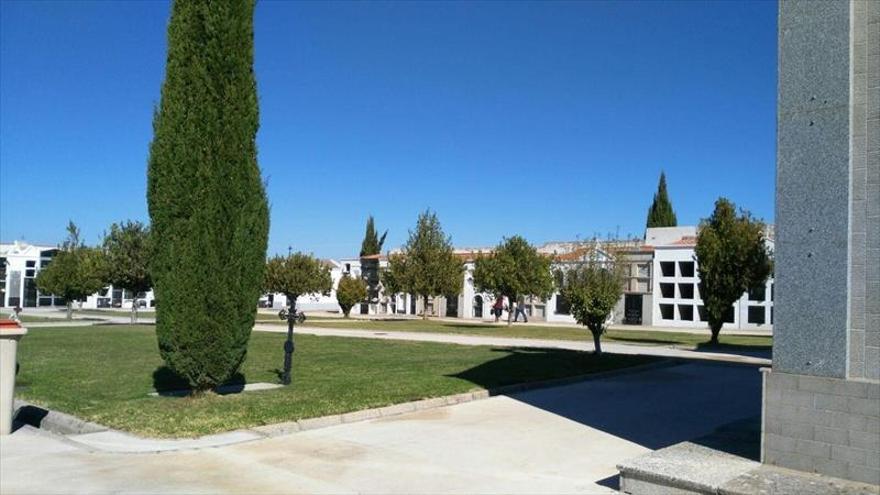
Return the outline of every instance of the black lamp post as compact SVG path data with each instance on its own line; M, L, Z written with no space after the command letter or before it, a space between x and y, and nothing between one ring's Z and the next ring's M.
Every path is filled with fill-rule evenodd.
M279 312L279 319L287 321L288 325L287 339L284 345L284 360L283 373L281 379L282 384L289 385L291 381L292 356L295 348L293 337L293 331L294 323L303 323L306 318L303 312L297 312L295 308L296 297L288 296L289 311L286 307Z

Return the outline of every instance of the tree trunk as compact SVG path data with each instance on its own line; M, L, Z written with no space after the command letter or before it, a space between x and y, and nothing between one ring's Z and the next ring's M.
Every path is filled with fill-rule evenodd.
M135 296L132 301L132 308L130 317L130 321L132 325L136 324L137 322L138 317L137 310L137 299Z
M514 299L510 297L508 297L508 317L507 322L508 326L512 325L513 316L514 312Z
M711 335L710 344L714 345L718 345L719 343L719 334L721 329L721 325L713 325L710 327L711 333Z
M428 296L424 294L423 299L423 319L426 320L428 319L428 315L427 308L428 308L427 304Z
M66 319L68 320L72 320L73 313L73 309L72 302L68 300L66 304L67 311L66 315Z
M602 355L601 340L601 332L592 331L592 333L594 344L594 355Z

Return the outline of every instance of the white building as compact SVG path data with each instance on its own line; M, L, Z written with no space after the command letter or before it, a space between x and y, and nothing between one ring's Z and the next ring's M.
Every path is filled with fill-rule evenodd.
M43 245L34 245L19 241L11 243L0 243L0 306L8 308L65 305L64 299L42 294L36 288L35 278L40 269L48 265L59 249L55 246Z
M707 320L701 296L700 283L695 252L696 236L697 232L695 227L649 228L646 233L646 243L652 246L654 251L653 262L653 296L652 321L654 326L694 328L707 328ZM725 328L744 329L771 329L773 321L773 295L774 281L771 277L762 289L746 293L732 306L728 315L725 319ZM773 250L772 230L768 230L767 241L769 250Z
M35 280L37 273L48 265L59 250L57 246L27 244L21 241L10 243L0 243L0 307L13 308L17 306L24 308L38 307L66 306L66 301L61 297L41 293L36 286ZM77 301L77 308L131 308L133 298L130 291L109 286L83 301ZM138 304L142 307L153 307L155 303L152 290L138 295Z
M550 242L539 247L537 251L554 257L553 268L565 268L583 261L590 249L598 249L601 256L611 250L622 252L629 265L623 296L610 318L613 323L650 326L689 328L708 328L700 293L698 267L695 256L696 226L647 229L644 240L592 242L587 245L581 242ZM465 268L461 291L458 296L429 299L427 310L430 315L478 320L494 320L491 310L495 300L492 295L476 291L473 280L474 261L479 254L491 252L491 248L478 249L456 249L455 253L462 259ZM773 281L771 277L762 289L745 294L732 306L725 329L772 329L773 311ZM566 301L557 292L545 301L535 298L527 299L525 309L531 320L574 324ZM390 298L382 293L376 304L364 305L355 313L411 315L422 314L424 303L411 295L400 294ZM334 277L334 285L345 271L356 277L360 275L360 259L352 258L339 262L339 275ZM773 230L768 227L767 238L769 249L773 250ZM387 267L387 260L383 255L380 259L380 268ZM501 317L507 319L506 310Z
M707 322L700 291L698 268L694 252L697 229L692 226L647 229L643 240L590 242L550 242L539 247L537 251L553 257L553 269L563 269L581 263L590 250L597 249L601 258L612 250L622 252L629 265L623 294L610 319L613 323L664 327L707 328ZM386 294L380 291L377 299L353 308L353 314L378 315L419 315L427 311L428 315L475 320L493 320L492 307L495 301L492 294L477 292L473 279L474 262L480 254L491 252L492 248L455 249L466 268L458 296L440 296L424 301L410 294ZM6 307L64 306L64 299L39 293L33 280L39 270L48 265L59 249L54 246L15 243L0 245L0 304ZM760 290L745 294L731 308L725 327L737 329L771 329L773 321L773 278ZM331 293L300 295L296 302L296 308L306 311L341 312L336 297L336 287L344 274L360 278L363 269L360 257L323 261L330 270L333 283ZM531 320L574 324L566 301L557 292L546 300L527 298L525 309ZM78 304L83 308L130 308L133 300L131 292L109 286ZM279 309L288 305L283 294L269 294L260 299L260 307ZM153 307L156 303L152 290L137 295L140 307ZM388 267L387 256L377 256L380 271ZM773 250L773 232L771 227L766 235L769 248ZM501 317L507 319L506 309Z

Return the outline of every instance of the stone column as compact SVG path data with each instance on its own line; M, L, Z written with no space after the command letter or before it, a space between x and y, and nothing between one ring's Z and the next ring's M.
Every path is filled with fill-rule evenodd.
M14 410L14 393L16 377L17 350L18 342L27 332L26 328L21 328L14 322L4 322L0 327L0 436L10 434L12 430L12 421Z
M762 462L880 485L880 260L880 161L878 157L880 106L880 29L880 2L869 0L818 1L812 0L781 0L779 4L779 65L777 129L776 273L773 368L764 374Z

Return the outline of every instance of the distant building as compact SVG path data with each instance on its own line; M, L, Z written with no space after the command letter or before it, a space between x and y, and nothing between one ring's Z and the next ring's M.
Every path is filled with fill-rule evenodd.
M62 298L41 294L36 287L35 278L39 270L47 266L58 251L57 246L41 245L34 245L19 241L11 243L0 243L0 306L12 308L17 306L22 307L53 306L66 304Z
M703 304L695 249L697 232L695 227L648 228L645 241L653 250L653 299L651 321L654 326L675 327L707 328L707 319ZM744 329L771 329L773 321L773 307L774 281L771 277L762 288L746 293L732 306L725 320L725 328ZM768 230L767 243L772 252L774 245L772 230Z
M66 302L62 297L41 293L36 286L35 279L40 270L48 266L59 250L57 246L27 244L21 241L10 243L0 243L0 307L12 308L18 306L23 308L65 306ZM130 291L109 286L99 292L90 296L84 301L77 301L77 308L131 308L133 299ZM138 304L143 307L151 307L155 305L152 291L138 294Z
M623 294L610 319L615 324L689 328L707 328L707 320L700 291L698 265L695 256L696 226L647 229L644 239L579 242L571 241L545 243L537 248L539 252L552 256L554 269L564 269L583 262L591 249L596 249L601 257L612 251L621 253L627 265ZM493 295L476 291L473 280L474 261L482 253L490 253L492 248L461 248L454 251L466 265L459 296L439 296L428 300L426 309L423 301L408 294L389 295L382 293L374 303L362 305L359 312L365 314L418 315L426 311L433 316L481 320L492 320L491 308L494 303ZM745 294L731 307L725 326L729 329L772 329L774 281L771 277L760 289ZM566 300L557 292L546 300L526 298L526 311L532 321L575 323ZM344 272L360 277L360 259L348 258L338 262L334 285ZM773 229L769 226L766 237L769 247L773 251ZM387 268L387 257L380 256L380 269Z
M648 228L643 239L578 242L572 241L546 243L537 248L539 252L552 257L554 270L581 264L593 249L598 251L600 258L613 251L621 254L627 265L623 294L611 317L613 324L692 328L706 328L707 324L700 288L697 263L694 252L697 228L689 227ZM493 248L461 248L454 251L466 266L459 294L429 298L427 303L412 294L387 294L380 290L376 298L353 308L354 314L375 315L419 315L425 312L432 316L479 320L494 320L491 310L494 303L493 295L476 291L473 279L474 262L481 253L490 253ZM65 300L38 292L34 281L36 273L50 263L59 248L15 242L0 245L0 301L6 307L64 306ZM772 278L762 288L746 294L731 307L725 327L737 329L772 329L774 282ZM299 310L340 312L335 293L339 280L346 274L355 277L363 276L362 258L346 258L339 260L322 260L331 271L333 289L327 294L300 295L295 305ZM525 311L533 321L575 323L566 300L557 292L546 300L527 297ZM133 299L131 292L109 286L78 304L82 308L131 308ZM288 303L284 294L266 294L259 301L262 308L283 308ZM153 291L137 294L140 307L153 307L156 303ZM379 271L388 267L387 256L377 255ZM773 249L773 230L768 227L767 236L769 247ZM506 309L501 318L508 317Z

